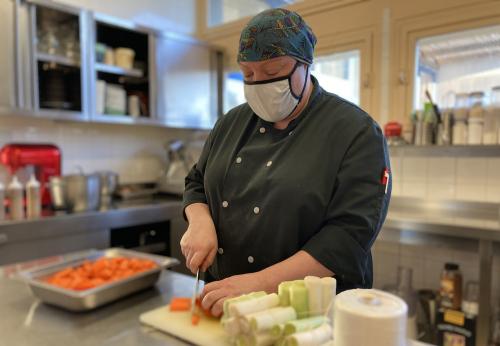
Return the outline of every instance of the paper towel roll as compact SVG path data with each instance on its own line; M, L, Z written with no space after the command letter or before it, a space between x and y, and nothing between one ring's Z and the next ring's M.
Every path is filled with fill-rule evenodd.
M356 289L343 292L336 296L334 314L334 340L335 346L406 346L406 331L407 305L403 300L396 296L379 290L371 289Z

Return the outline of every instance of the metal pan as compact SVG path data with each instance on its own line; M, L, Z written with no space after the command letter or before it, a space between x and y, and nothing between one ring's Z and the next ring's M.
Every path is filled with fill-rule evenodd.
M58 306L73 311L85 311L90 310L123 297L140 290L153 286L157 281L161 273L161 270L179 264L178 260L173 258L117 248L111 248L106 250L90 250L79 253L67 260L41 268L33 270L21 272L20 275L28 284L34 296L46 303ZM150 270L138 273L127 278L102 285L92 289L81 291L77 291L61 288L44 282L44 279L58 271L68 267L73 267L81 264L86 260L95 260L101 257L122 257L148 259L153 261L159 266Z

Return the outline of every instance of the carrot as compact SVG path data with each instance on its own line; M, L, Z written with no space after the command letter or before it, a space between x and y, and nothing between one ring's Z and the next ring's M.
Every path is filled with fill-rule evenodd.
M201 298L199 296L196 300L196 305L204 314L207 317L213 318L214 316L212 314L210 309L204 309L201 302Z
M111 258L102 257L94 261L86 261L79 266L66 268L56 273L45 279L47 283L67 289L78 290L84 290L96 287L106 283L122 279L153 268L157 266L153 261L143 259L119 257Z
M201 318L198 314L193 314L191 318L191 321L192 325L198 325L199 322Z
M182 297L176 297L178 298L173 298L170 303L170 311L186 311L190 310L191 306L191 300L190 298Z

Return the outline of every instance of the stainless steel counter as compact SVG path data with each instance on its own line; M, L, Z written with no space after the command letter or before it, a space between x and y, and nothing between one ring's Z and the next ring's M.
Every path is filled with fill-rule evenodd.
M117 203L111 208L107 210L72 214L58 213L31 220L26 219L18 221L0 221L0 265L10 263L17 262L90 248L106 248L110 246L110 229L121 228L170 220L182 229L175 231L183 231L182 206L180 198L174 197L148 199ZM177 241L178 234L173 241Z
M180 198L172 197L166 197L160 198L136 200L115 203L112 207L106 210L77 213L52 213L36 219L9 220L0 221L0 232L14 230L16 231L16 236L11 240L23 240L31 238L30 234L35 228L39 236L49 232L52 237L55 233L70 231L75 232L82 230L105 228L114 228L137 225L165 220L173 216L180 216L182 203Z
M193 288L194 278L181 274L168 271L164 271L159 281L155 287L130 296L92 311L78 313L70 312L38 302L32 296L26 284L17 278L16 271L31 267L35 267L51 261L63 260L65 256L61 256L25 263L0 267L0 345L46 346L92 346L99 345L114 346L134 346L138 345L147 346L182 346L189 345L178 339L149 327L141 325L139 321L139 315L145 312L167 304L173 296L189 296ZM408 346L431 346L423 343L413 343Z
M173 296L188 296L192 290L194 279L188 276L168 271L163 272L159 282L154 288L143 291L89 312L81 313L70 312L38 302L33 297L26 284L15 277L15 270L31 264L0 267L0 345L25 345L48 346L69 345L76 346L115 345L119 346L132 345L152 346L157 345L169 346L186 345L186 343L148 327L141 325L138 318L140 314L168 303Z

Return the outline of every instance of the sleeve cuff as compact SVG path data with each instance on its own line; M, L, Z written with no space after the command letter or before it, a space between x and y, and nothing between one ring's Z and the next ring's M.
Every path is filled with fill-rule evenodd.
M345 287L366 287L371 284L366 279L367 262L369 255L360 245L360 244L343 229L339 227L331 225L326 225L323 229L309 240L301 249L305 251L327 268L332 271L341 285Z

